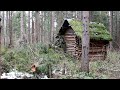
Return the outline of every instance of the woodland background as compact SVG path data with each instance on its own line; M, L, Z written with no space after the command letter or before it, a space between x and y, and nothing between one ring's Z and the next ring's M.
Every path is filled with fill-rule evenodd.
M8 71L13 68L15 68L20 71L24 71L28 72L32 64L38 62L43 63L50 62L52 65L53 70L55 67L59 68L64 66L64 63L68 64L67 65L68 72L72 75L71 77L66 75L59 78L78 78L77 76L83 75L83 77L90 78L95 78L96 72L97 70L98 76L105 74L100 71L102 67L102 71L112 68L112 69L119 70L119 62L120 54L119 56L120 44L120 29L119 31L120 25L120 11L89 11L89 21L92 22L96 22L103 23L107 29L111 34L113 39L110 43L110 48L113 52L109 52L106 61L101 61L91 62L90 65L90 75L81 73L83 74L78 74L79 68L80 65L78 61L74 62L70 56L66 57L63 53L57 53L52 49L48 49L48 45L54 44L55 40L55 38L59 30L63 23L64 19L69 19L74 18L78 20L82 21L83 16L82 15L82 11L0 11L0 16L2 19L1 26L2 24L1 41L1 53L2 57L1 58L4 62L4 71ZM118 77L113 75L111 77L111 71L107 70L105 73L106 76L107 74L107 78L119 78L119 74Z

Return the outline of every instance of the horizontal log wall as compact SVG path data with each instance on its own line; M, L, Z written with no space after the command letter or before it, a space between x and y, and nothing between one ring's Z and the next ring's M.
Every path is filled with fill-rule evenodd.
M75 50L76 46L76 36L73 31L72 29L68 29L65 34L64 37L66 43L66 47L67 53L73 55L71 56L75 56L76 48Z
M82 51L81 46L80 48L80 44L79 46L77 40L78 40L80 39L76 39L76 34L75 36L74 32L70 31L73 29L68 29L70 30L67 30L64 36L64 37L66 44L66 49L68 54L70 54L78 59L81 59L82 52L81 54ZM104 47L105 43L102 41L96 41L92 40L90 41L90 45L89 56L90 60L104 60L106 55L106 51L107 52L105 45Z

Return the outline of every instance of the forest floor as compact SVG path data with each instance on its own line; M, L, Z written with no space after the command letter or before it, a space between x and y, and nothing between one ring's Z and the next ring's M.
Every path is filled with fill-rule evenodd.
M70 55L65 54L59 50L56 50L51 48L47 48L45 45L37 44L38 45L29 46L19 47L19 50L18 48L10 49L2 48L2 53L3 69L3 73L6 72L10 72L10 70L15 69L21 72L26 72L31 74L31 66L34 64L40 67L41 72L46 74L50 71L46 68L46 65L51 64L51 68L53 76L52 78L57 79L120 79L120 53L118 52L108 52L106 60L101 60L91 61L89 65L90 69L90 70L89 74L84 72L81 72L80 69L81 64L79 60L75 60L74 58L70 57ZM63 75L62 70L65 70Z
M92 71L95 70L94 72L96 73L97 72L100 74L106 75L107 77L107 79L120 79L120 52L113 51L115 52L108 52L106 60L102 61L99 61L91 62L91 66L92 66L90 70Z

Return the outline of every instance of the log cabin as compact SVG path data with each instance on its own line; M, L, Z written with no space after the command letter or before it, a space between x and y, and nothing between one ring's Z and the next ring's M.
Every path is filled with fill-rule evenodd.
M81 40L82 36L82 22L79 21L75 19L66 19L61 27L56 37L56 40L55 45L56 45L63 49L65 53L72 55L70 56L77 58L75 59L80 59L82 54L81 51L82 53L82 44ZM89 25L90 40L90 44L89 55L90 60L105 60L107 53L107 49L109 42L110 40L111 42L112 38L110 34L107 30L105 26L103 24L94 22L90 22Z

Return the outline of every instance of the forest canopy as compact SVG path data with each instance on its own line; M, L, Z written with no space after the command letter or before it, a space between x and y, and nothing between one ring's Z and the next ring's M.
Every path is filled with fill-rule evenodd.
M100 40L104 40L111 41L112 39L112 38L110 34L107 30L105 26L101 23L94 22L90 22L89 26L90 28L90 37L91 39ZM69 22L69 23L71 27L72 27L76 34L77 35L81 37L82 37L82 29L83 31L82 26L82 22L79 21L74 19L71 19L67 21Z

